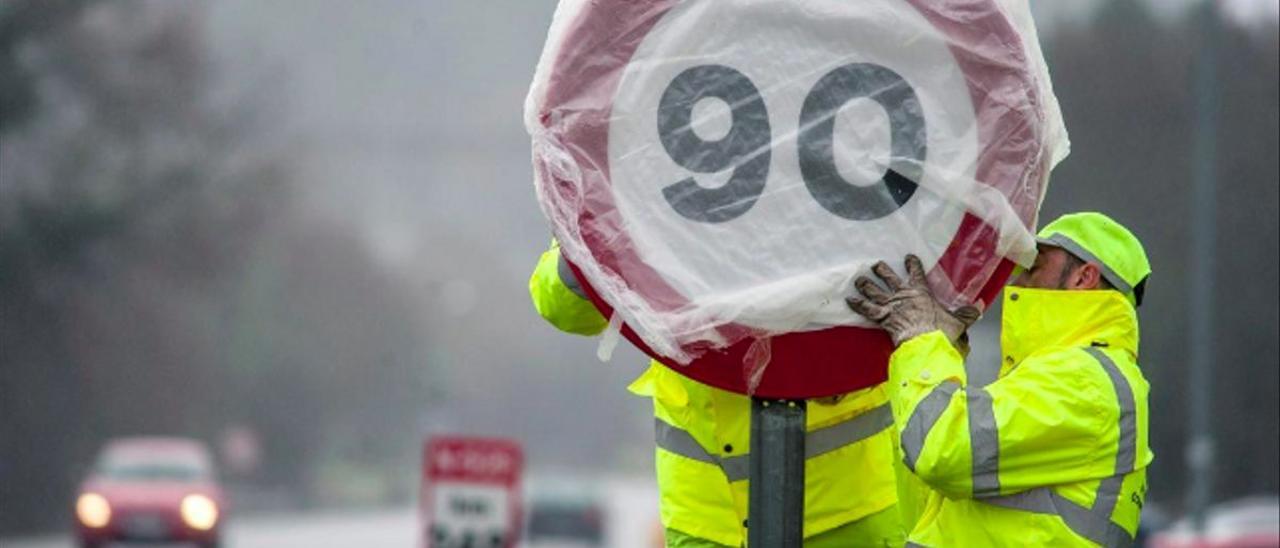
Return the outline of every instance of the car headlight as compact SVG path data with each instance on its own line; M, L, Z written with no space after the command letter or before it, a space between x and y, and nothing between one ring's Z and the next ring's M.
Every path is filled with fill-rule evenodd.
M99 528L104 527L110 522L112 510L109 503L105 497L96 493L89 492L81 495L76 501L76 515L82 524L91 528Z
M205 495L197 494L192 494L183 498L180 508L181 518L191 528L199 530L210 530L216 524L219 516L219 510L215 502Z

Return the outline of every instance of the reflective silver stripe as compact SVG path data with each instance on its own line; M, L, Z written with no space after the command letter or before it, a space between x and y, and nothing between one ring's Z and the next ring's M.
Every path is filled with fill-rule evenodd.
M1041 487L1013 494L983 499L985 503L1001 507L1043 514L1058 514L1055 499L1072 502L1059 496L1051 488Z
M750 473L750 457L746 454L724 458L721 463L721 467L730 483L749 479Z
M1120 430L1119 444L1115 472L1119 474L1127 473L1136 467L1137 423L1136 406L1131 386L1128 381L1111 358L1098 348L1091 347L1084 350L1101 363L1109 376L1115 390L1120 410L1119 422Z
M1095 502L1095 510L1088 509L1060 495L1050 487L1042 487L1015 494L983 499L985 503L1007 508L1041 514L1055 515L1061 518L1070 530L1081 536L1106 547L1127 546L1132 545L1133 539L1128 532L1111 520L1109 514L1103 515L1096 511L1101 498ZM1118 480L1123 482L1123 476L1113 476L1103 481Z
M681 456L715 465L719 465L719 459L709 453L686 431L671 425L660 419L655 419L656 435L656 443L658 447Z
M1100 349L1091 347L1084 350L1101 363L1108 375L1115 390L1119 407L1119 436L1114 476L1103 481L1099 487L1098 500L1095 504L1095 511L1109 519L1119 499L1124 475L1136 467L1136 438L1137 434L1136 407L1131 387L1127 380L1113 361Z
M1104 546L1130 546L1134 540L1127 531L1111 520L1111 516L1117 503L1124 479L1124 474L1120 473L1105 479L1101 482L1089 520L1077 529L1088 531L1082 535Z
M1046 238L1038 238L1038 242L1062 248L1085 261L1097 264L1100 268L1103 276L1116 289L1123 293L1127 294L1133 291L1132 286L1120 276L1108 265L1075 241L1060 233L1056 233Z
M893 424L891 407L887 403L842 422L806 433L806 458L813 458L861 441L882 432ZM660 419L655 419L656 441L658 447L681 456L721 467L730 483L749 479L750 463L749 455L745 454L723 457L712 455L686 431L671 425Z
M1135 537L1122 527L1109 519L1105 524L1105 533L1099 544L1106 547L1130 547L1134 545Z
M893 417L890 405L886 403L846 421L811 431L806 434L805 447L806 458L813 458L870 437L890 427L893 423Z
M972 488L975 499L1000 495L999 468L999 447L998 432L994 414L993 404L990 394L983 388L970 387L967 393L968 418L972 461Z
M557 269L557 273L562 283L573 293L581 298L586 299L587 297L579 281L566 260L562 254L558 255Z
M1116 393L1119 410L1119 434L1115 473L1100 482L1092 508L1086 508L1060 495L1050 487L1042 487L1011 495L984 499L988 504L1036 513L1058 515L1073 532L1103 546L1130 546L1134 539L1125 529L1110 519L1119 498L1125 475L1136 467L1136 408L1131 386L1115 364L1104 352L1096 348L1083 349L1098 361L1106 372Z
M938 385L924 398L919 402L909 418L901 434L901 443L904 454L904 464L913 472L929 431L949 405L952 395L961 387L954 381L947 381Z

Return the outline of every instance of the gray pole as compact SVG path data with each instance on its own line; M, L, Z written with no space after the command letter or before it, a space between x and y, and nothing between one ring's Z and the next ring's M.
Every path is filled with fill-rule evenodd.
M1215 289L1216 205L1217 122L1219 95L1216 67L1220 27L1217 7L1214 0L1205 0L1201 10L1201 43L1195 65L1195 93L1196 109L1194 133L1193 172L1194 178L1191 198L1190 301L1189 335L1190 353L1190 438L1185 451L1190 479L1188 505L1196 531L1203 532L1206 508L1212 498L1213 468L1215 448L1212 430L1212 409L1214 338Z
M804 400L775 400L752 398L750 449L748 543L751 548L800 548L803 538L805 437L806 407Z

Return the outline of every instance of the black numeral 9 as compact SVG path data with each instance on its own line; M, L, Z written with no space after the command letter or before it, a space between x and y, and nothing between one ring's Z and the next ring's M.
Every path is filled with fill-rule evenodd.
M771 131L766 107L755 85L742 73L722 65L702 65L685 70L673 79L662 96L658 110L658 132L664 148L676 163L695 173L716 173L732 166L735 170L727 183L717 188L703 188L691 177L663 188L664 197L678 213L692 220L710 223L724 222L740 216L751 208L764 189L769 169ZM719 99L731 106L732 124L727 136L715 141L705 141L692 131L692 109L699 100L708 97Z

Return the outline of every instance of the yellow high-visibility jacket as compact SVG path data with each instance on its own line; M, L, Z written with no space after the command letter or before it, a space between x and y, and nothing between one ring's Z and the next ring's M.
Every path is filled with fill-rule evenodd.
M1146 491L1146 468L1154 457L1148 444L1148 384L1137 365L1139 331L1135 308L1116 290L1072 291L1006 287L1003 308L1002 342L1003 364L997 380L983 388L967 384L962 357L940 331L907 340L891 357L888 389L906 466L914 472L902 481L927 484L928 495L907 544L934 547L1011 546L1127 546L1132 543Z
M656 418L656 468L659 492L663 527L722 545L743 546L746 540L749 462L750 398L698 383L655 361L630 387L630 391L653 399ZM895 504L897 499L892 417L883 385L851 393L835 401L810 400L807 408L806 477L804 533L807 544L837 546L900 546L905 534ZM530 281L530 292L537 312L560 330L583 335L597 335L608 323L583 295L554 245L544 253Z

